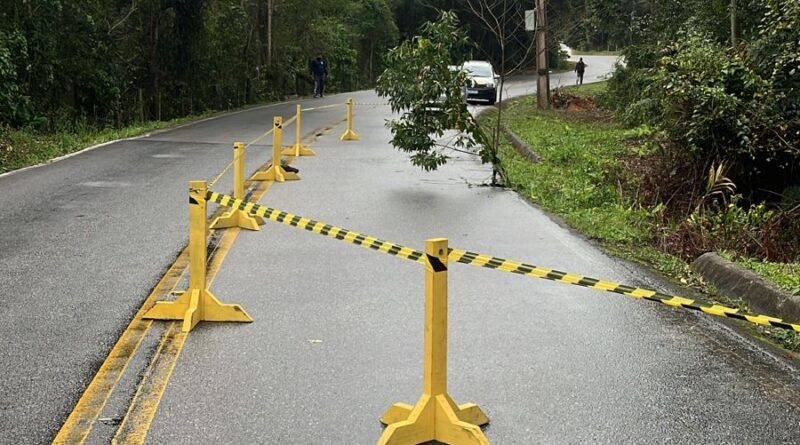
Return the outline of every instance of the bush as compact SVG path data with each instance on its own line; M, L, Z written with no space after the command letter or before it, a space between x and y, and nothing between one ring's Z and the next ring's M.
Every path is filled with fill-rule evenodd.
M0 109L0 122L7 122L13 124L27 121L30 113L30 102L23 89L20 85L20 79L25 74L18 71L19 61L27 58L27 43L23 35L17 31L0 31L0 103L4 104Z
M790 44L780 47L778 57L765 65L752 62L767 60L763 57L748 57L747 53L731 53L700 31L690 31L662 50L662 56L652 68L636 67L650 62L652 55L639 49L629 67L619 67L610 84L614 104L623 120L630 124L648 124L664 132L672 143L688 154L687 161L705 166L724 161L730 165L733 179L748 198L762 199L762 189L778 191L798 181L792 173L799 169L800 141L800 87L795 85L800 78L800 69L794 68L800 57L791 51ZM762 54L765 47L777 47L763 42L756 46Z

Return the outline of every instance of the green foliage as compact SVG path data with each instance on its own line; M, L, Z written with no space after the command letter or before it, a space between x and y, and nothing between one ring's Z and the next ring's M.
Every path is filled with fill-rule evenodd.
M359 84L357 61L358 52L353 47L352 43L357 37L351 29L337 19L330 17L320 17L310 24L309 31L315 41L319 42L317 53L325 55L331 69L328 85L333 89L348 90L352 89Z
M539 110L534 97L513 101L506 111L508 127L535 150L544 160L540 163L531 163L505 144L501 149L502 162L511 186L547 210L559 214L571 225L592 238L614 245L638 245L650 239L649 228L653 217L633 201L620 195L612 178L622 174L616 158L626 151L623 139L626 130L614 124L595 122L588 123L568 121L568 112L556 111L547 112ZM584 87L584 89L599 90L602 86ZM491 121L482 121L482 125L493 126Z
M780 114L788 119L795 119L793 127L794 134L778 124L778 129L785 137L800 139L800 125L796 120L800 118L800 3L788 0L770 0L766 2L766 10L759 26L759 38L752 43L748 49L748 58L759 68L761 76L768 81L771 88L771 99Z
M153 120L166 120L213 110L222 110L295 94L309 94L312 82L308 60L320 53L330 62L329 92L369 87L384 66L382 54L396 44L398 32L390 8L391 0L273 0L272 31L267 28L268 0L35 0L5 0L0 11L0 122L0 126L41 133L42 140L49 140L51 133L98 131L104 127L120 128ZM268 50L267 40L272 40L272 51Z
M795 295L800 296L800 263L777 263L736 255L729 251L723 251L719 253L727 259L734 261L742 266L755 272L764 277L769 279L785 290Z
M666 45L641 45L627 49L627 65L618 68L610 85L612 101L623 119L630 124L646 123L664 132L675 147L683 151L682 158L701 167L725 160L731 167L731 178L748 197L758 198L766 190L778 191L798 181L795 173L800 166L800 33L800 6L791 0L772 0L758 7L750 5L751 9L762 11L761 21L750 27L754 39L741 51L729 51L715 31L707 7L686 19L687 32L679 32L676 40Z
M460 29L455 14L444 12L436 22L428 22L421 27L419 35L391 50L386 58L387 67L378 80L376 90L382 96L387 97L393 111L402 113L400 118L386 123L393 136L391 143L400 150L411 153L411 162L425 170L435 170L448 161L444 149L472 150L483 144L479 153L485 162L490 162L493 158L487 153L484 135L467 109L463 88L466 83L465 73L450 68L463 61L470 42ZM459 130L448 148L439 142L449 129Z
M22 77L25 73L25 68L20 66L20 62L28 58L27 47L27 42L21 32L13 29L8 32L0 31L0 103L6 104L0 110L0 122L17 123L27 121L30 111L30 99L25 96L20 84Z
M580 118L572 112L539 110L531 98L513 101L506 114L510 127L542 156L542 163L532 163L518 154L510 146L502 146L503 162L512 185L523 194L547 210L562 216L570 226L601 242L605 248L615 254L650 266L686 284L699 287L724 304L744 309L746 303L721 296L692 274L683 258L666 252L659 242L662 232L677 230L663 224L665 206L660 204L648 209L641 206L637 198L615 182L625 175L635 176L647 173L628 169L623 160L637 147L628 147L629 139L653 135L653 129L644 126L625 130L616 125L593 120L589 123L577 122ZM703 234L705 239L733 249L727 255L793 293L800 296L800 263L773 263L743 256L743 239L749 238L750 247L763 242L765 231L776 218L777 212L764 205L758 205L745 210L736 197L725 203L715 191L716 180L709 195L717 198L716 202L696 212L690 220L695 233ZM760 329L756 331L790 350L800 350L800 336L781 329ZM714 170L714 178L722 177L723 168ZM795 221L800 220L796 215L788 215ZM789 202L794 192L788 191Z
M690 215L687 220L688 228L699 235L702 239L710 241L712 250L721 249L737 251L745 255L751 255L758 252L759 241L763 239L763 230L774 216L774 211L770 209L763 203L746 208L740 205L741 195L734 195L729 203L720 205L706 211L698 211Z
M100 129L85 125L73 126L68 130L55 131L44 134L40 132L28 130L16 130L6 126L0 126L0 174L27 166L43 163L56 157L66 155L90 146L113 140L137 136L153 130L170 127L211 115L211 113L205 113L167 121L151 121L116 129L108 128Z
M270 98L305 92L309 83L308 60L321 52L331 64L331 89L346 90L368 86L383 67L381 54L396 43L397 34L388 0L344 0L333 4L324 0L273 0L271 58L266 45L271 36L266 26L267 0L89 0L83 1L43 0L37 1L7 0L0 13L0 97L5 105L0 112L0 124L50 131L88 124L122 126L132 122L176 117L209 109L224 109Z

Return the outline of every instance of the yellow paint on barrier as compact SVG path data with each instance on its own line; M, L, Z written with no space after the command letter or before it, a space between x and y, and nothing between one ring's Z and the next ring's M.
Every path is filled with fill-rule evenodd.
M167 299L179 283L188 268L188 247L183 249L170 267L148 296L112 349L61 428L52 443L58 445L72 445L84 443L108 400L142 341L152 325L152 320L143 320L143 315L159 300ZM217 248L224 246L223 254L214 256L220 261L213 261L209 267L209 281L215 276L223 258L240 231L233 231L229 242L221 240ZM245 185L248 189L255 184L259 184L252 194L251 199L260 200L273 182L255 183L249 180ZM208 220L212 221L223 213L224 208L220 208Z
M786 322L778 318L745 313L732 308L720 309L725 307L672 295L667 295L656 291L555 270L511 260L457 249L450 249L448 257L451 261L478 267L483 267L501 271L619 294L634 298L657 302L674 307L699 311L713 315L747 321L752 323L800 332L800 324ZM251 214L341 240L367 248L383 252L401 258L424 264L423 253L410 248L385 241L356 232L316 221L273 208L255 205L251 209ZM248 202L214 192L209 192L207 199L231 208L245 208Z
M221 302L210 290L207 285L207 251L209 230L207 220L207 183L203 181L191 181L189 185L189 288L174 301L164 300L156 302L152 308L145 313L144 318L163 320L182 320L182 332L189 332L201 321L224 322L252 322L253 320L240 305Z
M343 141L356 141L360 140L360 136L353 130L353 118L354 120L353 107L354 103L352 98L348 98L346 105L347 109L346 116L346 131L341 135L340 140Z
M404 403L397 403L391 406L381 418L381 422L387 425L377 445L414 445L425 442L434 441L452 445L490 445L480 427L488 423L489 419L478 406L472 403L457 405L448 393L447 384L448 318L448 256L447 239L427 239L425 251L425 316L423 370L423 393L415 406Z
M628 292L626 295L636 298L646 298L651 297L656 294L655 293L655 292L643 289L638 288L631 292Z
M295 122L295 143L291 146L283 150L282 154L295 157L306 156L316 156L315 152L309 147L302 142L302 109L300 104L296 104L296 114L294 118ZM288 121L283 124L288 125Z
M161 345L152 359L150 368L141 382L133 399L123 422L117 430L113 444L140 444L144 442L179 357L185 344L186 333L178 333L179 322L170 322L169 326L161 340ZM206 273L206 286L210 287L221 268L227 255L241 232L241 228L232 228L225 231L211 254ZM257 185L251 196L254 201L260 200L273 183L249 181L244 186L249 189L253 184Z
M228 212L213 220L209 227L213 229L218 229L238 227L249 230L258 231L260 225L265 224L264 219L247 214L246 210L233 209ZM235 142L233 148L234 182L233 197L244 199L245 195L245 147L243 143ZM211 183L209 187L214 186Z
M281 116L275 116L273 120L273 150L271 166L265 171L257 171L250 180L283 182L291 180L299 180L300 178L296 173L285 170L281 164L282 131L284 123Z

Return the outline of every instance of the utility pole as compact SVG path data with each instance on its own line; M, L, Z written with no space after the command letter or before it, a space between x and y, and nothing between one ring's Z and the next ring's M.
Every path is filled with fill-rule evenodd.
M274 9L274 0L267 0L267 64L270 65L272 64L272 48L273 50L272 41L272 21Z
M549 104L550 93L549 86L549 74L547 56L546 33L547 26L546 17L545 0L536 0L536 12L537 16L536 35L537 67L537 89L538 107L541 109L549 109Z

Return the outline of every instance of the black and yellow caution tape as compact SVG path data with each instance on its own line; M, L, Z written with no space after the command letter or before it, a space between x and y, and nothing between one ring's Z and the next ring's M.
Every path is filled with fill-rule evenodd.
M656 302L673 307L693 310L716 316L736 319L759 325L775 327L800 332L800 324L793 324L774 317L752 314L733 308L717 304L706 303L678 296L667 295L656 291L560 271L515 261L458 249L449 249L448 260L468 265L496 270L619 294L634 298ZM214 192L208 192L207 200L288 225L302 229L416 262L426 264L425 254L420 251L303 217L279 210Z
M224 206L241 210L247 213L299 228L343 241L369 249L378 251L404 259L425 264L425 256L423 252L407 247L349 230L327 224L279 210L214 192L208 192L206 199Z
M661 303L669 306L699 311L712 315L742 320L759 325L777 327L800 332L800 325L786 322L778 318L747 313L735 308L701 302L683 297L668 295L655 291L569 273L482 254L456 249L451 249L448 256L449 260L473 266L487 268L543 279L619 294L638 299L642 299Z

